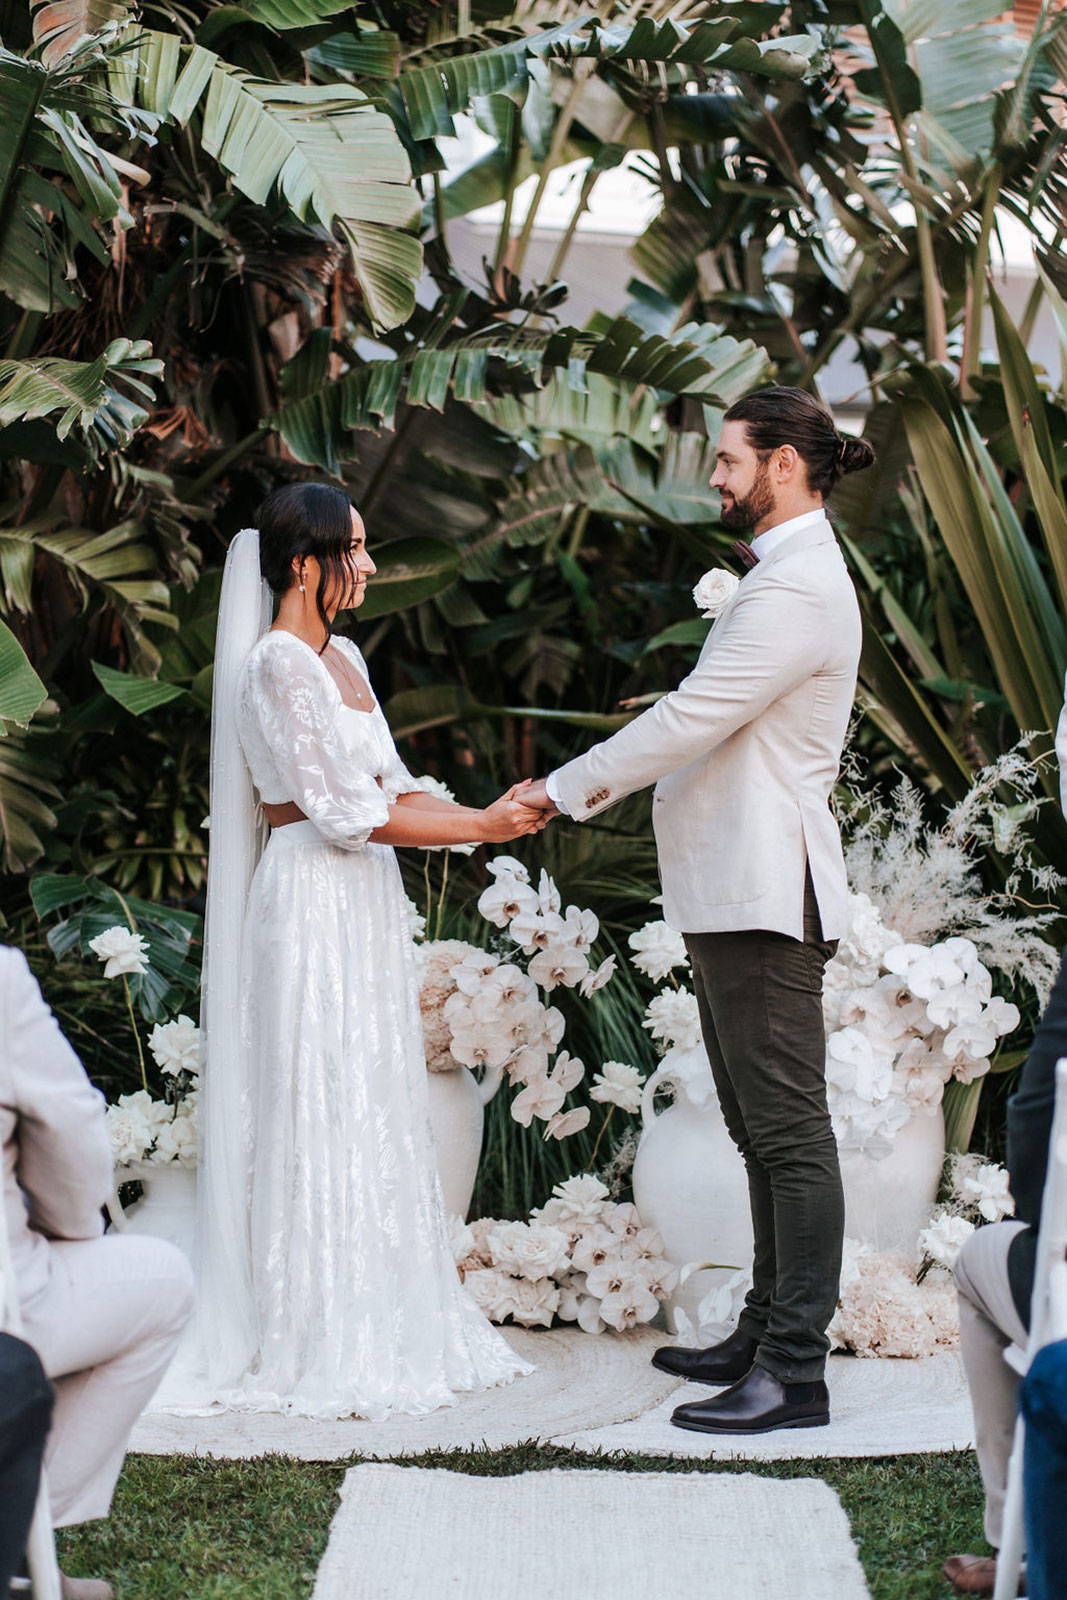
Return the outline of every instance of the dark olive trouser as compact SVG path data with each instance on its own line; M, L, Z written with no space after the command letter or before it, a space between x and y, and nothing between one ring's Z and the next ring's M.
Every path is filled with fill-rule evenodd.
M821 1379L829 1346L825 1333L838 1299L844 1219L844 1207L837 1147L827 1107L822 989L824 967L836 949L836 941L824 941L810 875L805 890L804 942L768 930L686 934L703 1035L727 1129L746 1163L754 1236L753 1281L738 1328L759 1342L756 1362L784 1383Z

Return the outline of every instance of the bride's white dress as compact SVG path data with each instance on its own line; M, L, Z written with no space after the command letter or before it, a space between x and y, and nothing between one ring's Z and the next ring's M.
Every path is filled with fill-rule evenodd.
M465 1292L453 1263L429 1120L416 962L406 898L392 847L368 841L399 794L420 788L399 760L383 711L362 712L345 705L330 673L311 647L289 633L273 630L257 641L243 668L237 704L237 732L255 785L264 803L296 802L308 819L273 830L251 882L241 959L241 1024L248 1088L244 1135L249 1158L248 1211L251 1323L258 1348L243 1374L209 1397L228 1406L330 1417L423 1413L453 1402L458 1393L496 1385L529 1370ZM364 660L351 642L338 637L334 644L365 677ZM201 1308L201 1328L210 1336L210 1306Z

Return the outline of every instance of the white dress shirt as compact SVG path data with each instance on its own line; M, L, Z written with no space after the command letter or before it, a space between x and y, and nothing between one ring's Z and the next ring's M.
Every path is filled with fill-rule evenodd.
M825 508L821 507L789 519L773 526L751 539L751 548L760 560L766 559L776 547L797 532L821 522L826 518ZM571 814L561 805L555 771L546 778L546 791L549 799L563 815Z

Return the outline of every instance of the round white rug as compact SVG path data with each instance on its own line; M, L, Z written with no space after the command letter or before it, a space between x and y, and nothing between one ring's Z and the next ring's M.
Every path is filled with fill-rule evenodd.
M199 1454L234 1459L277 1453L307 1460L327 1460L356 1455L380 1459L441 1448L502 1447L533 1439L550 1440L556 1436L622 1422L652 1410L678 1387L677 1381L651 1367L649 1357L665 1341L662 1332L647 1328L590 1336L573 1327L530 1330L502 1328L510 1344L537 1369L507 1385L460 1398L456 1405L419 1417L399 1417L380 1424L357 1420L327 1421L263 1413L219 1412L205 1416L177 1416L148 1411L135 1427L129 1448L138 1453L161 1455Z

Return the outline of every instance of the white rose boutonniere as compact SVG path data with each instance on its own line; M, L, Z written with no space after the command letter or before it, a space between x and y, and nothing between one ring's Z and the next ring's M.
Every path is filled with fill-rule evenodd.
M718 617L734 594L740 581L737 576L724 569L718 568L709 571L703 575L693 590L693 600L704 617L711 619Z

